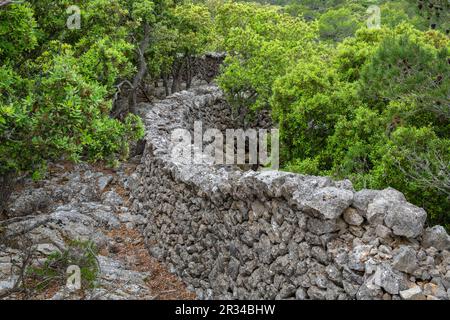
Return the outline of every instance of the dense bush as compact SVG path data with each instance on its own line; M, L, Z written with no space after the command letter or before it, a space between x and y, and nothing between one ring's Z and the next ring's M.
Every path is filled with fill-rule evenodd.
M127 41L125 28L118 25L121 13L118 2L97 1L82 1L78 3L84 11L81 30L71 30L66 27L68 1L31 1L27 3L10 4L0 9L0 57L1 61L0 72L0 174L30 172L37 179L45 170L47 161L63 159L75 161L86 160L90 161L105 160L112 164L127 157L129 142L140 138L144 132L140 119L130 114L121 122L109 116L114 85L118 78L130 76L133 72L132 55L133 44ZM105 12L104 8L110 8L110 12Z
M381 188L392 186L404 192L410 200L425 208L432 214L432 221L449 225L449 165L450 161L449 146L449 86L448 42L436 32L423 33L403 25L396 29L378 31L383 35L373 49L363 50L366 41L362 39L362 44L356 45L359 39L346 42L330 55L331 63L327 65L299 62L294 71L276 81L272 102L275 118L280 124L284 160L290 170L313 174L325 174L340 178L350 178L357 188ZM347 76L348 69L341 66L352 64L358 73ZM306 76L314 79L314 86L304 82ZM335 75L344 70L344 75Z
M431 215L430 223L440 223L450 227L450 167L450 112L449 95L450 89L449 38L440 31L427 30L427 25L417 11L405 10L405 1L381 4L386 10L386 23L379 29L368 29L365 25L365 7L350 1L342 1L331 10L318 10L318 23L310 22L298 38L293 41L283 41L283 29L272 22L287 18L275 8L254 5L256 14L245 24L229 21L232 25L224 36L229 55L219 82L233 103L237 97L243 97L237 102L258 110L264 108L271 110L273 119L280 127L281 161L285 170L316 175L328 175L338 179L349 178L357 188L383 188L390 186L404 192L409 200L426 209ZM265 28L256 28L259 17L264 15L271 32L262 32ZM294 24L303 25L301 18L294 18ZM406 17L413 17L408 23L402 20Z
M227 3L219 8L216 17L216 31L224 50L229 53L224 63L226 67L218 79L218 82L228 98L229 102L238 110L241 115L248 109L254 110L268 107L268 100L272 94L272 87L274 80L286 73L292 61L300 57L311 57L320 50L321 45L313 42L317 31L317 24L308 24L302 20L283 13L275 7L246 4Z
M330 10L320 16L319 21L319 31L321 38L325 40L340 41L348 37L353 36L356 31L362 24L360 17L356 16L352 10L344 7L345 8L334 9L336 10Z

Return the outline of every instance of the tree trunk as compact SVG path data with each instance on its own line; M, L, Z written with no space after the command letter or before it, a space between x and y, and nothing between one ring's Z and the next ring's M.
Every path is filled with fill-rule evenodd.
M147 71L147 64L145 58L145 52L149 45L150 41L150 26L147 22L143 24L144 33L143 38L141 42L138 47L138 61L139 59L138 71L134 78L132 83L132 87L129 98L129 112L136 113L137 96L138 88L144 77Z
M3 0L5 1L0 0L0 7L5 6L12 3L12 1L8 0Z
M171 92L172 94L177 92L180 91L181 85L181 79L182 73L181 73L183 65L183 61L181 60L182 61L177 61L174 63L174 67L172 73L172 85Z
M13 172L8 172L0 176L0 221L2 216L2 215L8 204L8 201L14 189L15 179L16 178Z
M192 80L192 68L191 57L188 56L186 60L186 74L187 72L186 79L186 89L190 89L191 88Z
M165 95L166 97L170 95L168 81L168 75L164 73L163 72L162 77L163 84L165 91Z

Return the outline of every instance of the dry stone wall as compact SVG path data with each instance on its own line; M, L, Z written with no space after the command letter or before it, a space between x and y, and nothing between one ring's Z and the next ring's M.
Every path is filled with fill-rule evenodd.
M350 181L333 181L329 178L309 176L273 171L243 171L233 167L175 163L171 157L171 131L181 128L192 129L193 120L201 120L205 124L221 128L232 127L230 107L224 102L221 91L216 86L204 86L191 91L183 91L153 105L145 105L146 147L142 160L134 176L133 212L145 218L144 234L149 251L182 278L200 299L450 299L450 237L441 226L426 229L426 211L407 202L403 194L393 189L355 191Z

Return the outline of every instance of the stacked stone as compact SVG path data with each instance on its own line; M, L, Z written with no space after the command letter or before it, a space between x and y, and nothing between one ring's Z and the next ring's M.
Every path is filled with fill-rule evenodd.
M171 271L179 275L201 299L450 299L450 237L441 225L425 229L426 211L407 202L403 194L393 189L355 191L348 180L335 182L326 177L314 177L274 171L241 171L236 168L177 163L172 161L170 135L173 128L192 129L193 120L199 119L211 125L229 126L230 109L223 101L222 95L217 87L209 86L191 91L183 91L149 107L146 115L147 143L142 161L136 173L133 212L145 217L144 235L151 254L168 265Z

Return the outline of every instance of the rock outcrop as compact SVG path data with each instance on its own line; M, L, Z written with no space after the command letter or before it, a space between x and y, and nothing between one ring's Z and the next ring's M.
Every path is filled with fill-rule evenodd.
M103 170L84 164L73 167L53 166L48 178L36 183L29 181L22 186L22 190L13 193L7 207L9 222L3 229L3 220L0 224L0 297L8 299L121 299L192 298L181 282L167 272L165 277L159 269L157 262L151 259L144 245L143 238L136 229L145 222L143 217L130 214L128 206L128 191L134 182L132 173L136 164L130 163L124 165L115 172ZM26 270L43 266L49 255L70 251L74 241L93 243L98 250L96 257L98 273L92 282L93 286L82 290L70 290L61 282L58 287L51 287L44 290L35 290L28 283L17 282L28 253L33 254L26 266ZM151 284L162 280L171 285L166 287L160 283ZM60 270L64 280L66 270ZM30 293L24 296L25 286ZM173 289L177 285L179 289L176 293Z
M407 202L403 194L394 189L354 191L350 181L334 181L326 177L315 177L275 171L242 171L234 166L180 163L171 158L171 133L178 128L192 130L194 120L202 120L204 128L234 128L230 108L223 100L221 91L216 86L207 86L190 91L183 91L153 105L144 105L146 129L146 148L140 164L135 173L132 212L143 217L146 222L143 227L145 240L150 252L184 280L200 299L450 299L450 253L449 236L442 227L429 228L424 231L426 211Z

